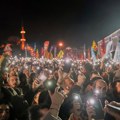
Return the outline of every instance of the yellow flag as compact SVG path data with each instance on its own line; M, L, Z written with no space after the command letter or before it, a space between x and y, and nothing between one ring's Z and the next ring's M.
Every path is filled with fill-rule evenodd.
M64 53L61 49L57 56L59 59L63 58L64 54Z
M93 39L92 46L93 50L96 51L97 51L98 47L97 48L97 44Z

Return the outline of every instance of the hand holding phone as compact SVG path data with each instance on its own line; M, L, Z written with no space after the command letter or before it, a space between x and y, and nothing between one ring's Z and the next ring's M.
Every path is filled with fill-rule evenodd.
M109 104L107 106L109 109L118 113L120 113L120 107Z
M110 103L106 105L104 109L105 111L106 112L112 116L117 120L119 120L120 118L120 104L118 103L117 105L116 103L114 104Z
M95 98L92 98L88 100L88 104L94 108L95 115L92 117L96 120L101 119L104 119L104 113L101 101L99 99Z

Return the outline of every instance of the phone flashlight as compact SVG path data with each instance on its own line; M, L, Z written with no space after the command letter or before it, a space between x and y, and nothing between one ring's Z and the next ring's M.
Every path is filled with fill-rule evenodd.
M70 59L67 58L65 61L66 63L70 63Z
M12 65L15 65L15 62L12 62Z
M95 100L92 98L90 98L88 102L92 105L96 104L95 103Z
M77 100L79 100L79 95L74 95L74 99Z
M74 66L74 63L70 64L73 66Z
M98 94L101 92L99 90L95 90L95 93Z
M10 69L7 67L6 66L5 71L8 71Z
M49 80L47 83L47 86L51 86L52 84L51 80L50 82Z
M38 66L37 69L38 70L41 68Z
M43 73L39 75L39 79L43 81L45 81L47 78L44 73Z
M49 73L52 74L52 70L49 70Z
M28 69L28 66L26 64L25 69Z

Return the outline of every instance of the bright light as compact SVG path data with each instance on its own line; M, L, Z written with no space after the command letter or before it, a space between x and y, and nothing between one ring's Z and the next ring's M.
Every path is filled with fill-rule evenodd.
M47 83L48 86L51 86L52 84L51 80L50 82L49 80Z
M25 69L28 69L28 66L26 64Z
M75 100L79 100L79 95L75 95L74 98Z
M37 69L38 70L41 68L38 66Z
M52 74L52 70L49 70L49 73Z
M93 105L95 102L95 101L92 97L89 101L89 103Z
M6 66L5 71L8 71L10 69L7 67Z
M72 66L74 66L74 63L72 63Z
M63 45L62 41L61 43L60 41L59 46L62 47Z
M12 65L15 65L15 62L12 62Z
M66 63L70 63L70 59L68 57L65 61Z
M95 90L95 93L98 94L100 93L99 90Z
M44 74L43 72L39 77L40 80L45 81L47 78Z

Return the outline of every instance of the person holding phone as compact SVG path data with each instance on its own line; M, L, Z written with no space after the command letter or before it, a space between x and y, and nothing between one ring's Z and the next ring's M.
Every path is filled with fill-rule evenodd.
M86 109L88 116L89 120L92 120L94 118L96 120L100 120L104 119L104 113L103 109L104 103L106 98L107 86L106 82L103 80L96 80L93 84L93 89L91 94L89 93L86 98ZM93 98L92 99L92 100L89 99Z
M115 120L120 120L120 103L113 101L109 103L107 101L106 104L104 108L104 111L114 117L113 118L112 120L114 119Z

